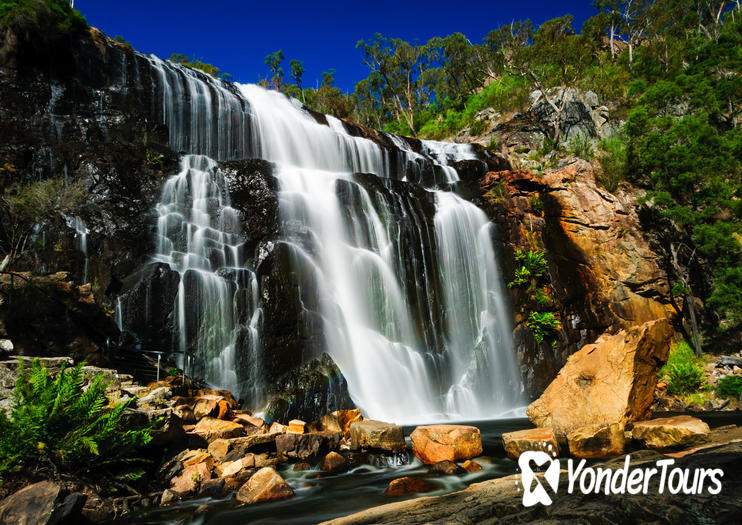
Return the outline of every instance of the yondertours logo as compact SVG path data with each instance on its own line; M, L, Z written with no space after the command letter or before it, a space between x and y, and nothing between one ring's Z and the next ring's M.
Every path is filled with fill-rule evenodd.
M648 494L653 479L658 481L657 491L661 494L668 490L670 494L698 495L706 492L712 495L720 494L722 487L721 479L724 474L722 469L712 469L698 468L693 469L671 468L676 460L669 458L656 461L653 466L631 467L630 455L626 455L623 467L615 469L587 466L584 458L576 464L572 458L567 461L567 493L571 494L578 490L583 494L598 494L602 492L606 495L639 494ZM544 451L527 451L520 455L518 463L521 472L519 480L523 489L523 506L529 507L539 504L547 506L552 504L552 498L558 494L561 475L559 459ZM534 467L543 471L543 481L535 474Z

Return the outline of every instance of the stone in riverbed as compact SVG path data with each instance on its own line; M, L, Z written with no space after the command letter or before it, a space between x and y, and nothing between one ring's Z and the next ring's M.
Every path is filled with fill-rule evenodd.
M600 458L619 455L624 452L625 444L624 426L618 423L614 423L609 425L594 425L581 428L567 435L567 438L570 454L578 458Z
M444 460L429 466L429 472L440 475L458 475L465 474L467 471L452 461Z
M174 477L170 482L170 490L179 498L186 497L195 494L198 490L202 481L211 479L211 473L210 466L205 462L200 463L188 466L183 469L178 476Z
M640 441L648 448L660 449L687 446L704 442L708 440L710 433L710 427L700 419L686 415L635 422L632 433L633 439Z
M604 334L594 343L583 346L579 351L571 355L557 376L538 399L528 406L527 415L538 427L550 427L560 437L580 428L607 422L617 422L625 425L646 415L653 401L659 368L667 358L673 330L666 319L660 319L613 334Z
M300 434L289 433L278 435L275 440L276 444L276 448L279 459L284 461L290 459L309 460L317 458L323 448L324 443L324 439L322 435L317 433L309 434Z
M224 409L228 409L228 405L224 397L213 395L204 395L199 398L196 401L193 408L194 415L197 420L207 417L213 417L219 419L219 413ZM220 410L220 403L222 404L222 408Z
M193 431L203 437L209 444L218 439L226 439L238 437L243 434L243 426L239 424L224 420L209 417L205 417L199 421Z
M558 444L553 431L549 428L537 428L505 433L502 436L503 446L508 457L517 460L523 452L530 451L544 451L548 453L558 455L559 451Z
M250 477L250 478L239 490L236 497L241 503L252 504L260 503L270 501L286 499L294 497L294 492L276 470L270 467L266 467L261 469Z
M480 472L484 469L480 464L471 460L467 460L460 465L465 470L470 473Z
M349 437L351 424L358 421L362 421L363 418L359 409L355 409L351 410L339 410L323 416L317 423L320 430L334 432L341 432L344 437Z
M358 450L364 448L374 449L389 452L403 452L406 448L403 431L401 427L395 424L372 420L364 420L351 423L350 428L351 450Z
M201 497L219 498L225 495L225 484L224 479L217 478L215 479L204 480L200 485L198 495Z
M328 473L341 473L348 470L348 461L340 454L334 451L330 451L324 458L320 465L321 470Z
M412 441L413 451L416 457L426 464L433 464L443 461L453 461L469 459L482 454L482 445L480 432L478 428L472 426L458 425L430 425L417 427L410 436Z
M384 493L385 495L394 496L402 496L413 493L426 493L436 490L436 486L429 482L422 479L411 477L403 477L392 480L389 484Z

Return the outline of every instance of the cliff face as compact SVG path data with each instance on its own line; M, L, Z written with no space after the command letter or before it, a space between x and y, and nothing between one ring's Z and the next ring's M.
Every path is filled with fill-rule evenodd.
M573 159L569 164L543 175L521 171L489 172L478 181L483 194L481 204L499 226L508 276L514 275L518 265L514 256L516 250L543 251L548 262L548 273L542 288L547 299L538 300L531 291L515 286L511 287L516 327L514 333L527 390L531 396L537 396L550 382L569 356L585 344L591 343L603 332L614 333L618 330L673 315L666 276L659 266L657 257L641 229L637 209L637 194L627 188L621 188L613 195L596 184L594 166L584 161ZM554 311L560 321L559 335L551 341L537 342L527 324L527 317L531 311Z
M72 46L65 61L21 61L11 34L0 48L0 166L0 188L6 190L17 184L52 178L78 182L85 191L85 205L76 213L87 227L87 254L82 253L69 217L61 217L39 224L24 256L15 262L14 268L42 275L66 270L78 286L89 281L91 296L85 295L86 309L95 304L106 320L105 328L86 338L80 355L90 359L106 344L171 351L179 277L167 264L152 264L157 216L155 207L167 177L178 171L179 152L165 121L157 74L148 58L94 33ZM612 195L598 188L588 164L577 163L543 177L510 170L509 161L500 155L456 163L460 193L481 206L499 226L506 280L516 272L515 249L545 249L549 263L547 290L562 326L555 341L536 342L526 320L530 311L544 310L529 293L516 287L511 289L515 326L515 339L528 394L535 398L548 384L570 354L602 333L665 315L668 288L638 227L633 194ZM270 407L276 418L311 417L352 405L343 376L323 352L323 333L318 301L302 284L313 277L291 266L288 247L279 241L277 182L270 162L243 158L218 164L240 218L247 257L256 274L263 313L261 376L275 401ZM18 350L29 354L66 352L80 343L67 323L64 330L39 322L32 310L9 317L7 303L0 308ZM407 193L416 213L425 224L433 221L429 194L421 188L442 177L433 165L421 164L412 183L358 174L356 182L373 194ZM343 124L350 135L367 137L394 154L399 149L387 135L347 122ZM120 336L112 322L116 303L126 321L127 333ZM424 338L434 340L437 328L434 322L421 328ZM420 153L420 141L404 138L407 148ZM400 238L411 237L401 224ZM27 326L38 327L30 337ZM420 247L409 245L411 256ZM314 118L327 126L323 115Z

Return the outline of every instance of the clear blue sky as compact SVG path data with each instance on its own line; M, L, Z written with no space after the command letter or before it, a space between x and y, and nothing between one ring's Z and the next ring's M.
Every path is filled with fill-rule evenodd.
M194 1L131 0L124 2L93 0L75 0L75 6L86 18L89 24L103 30L110 38L121 34L138 50L167 58L173 53L182 53L212 64L231 74L236 81L253 82L266 75L267 69L263 62L265 55L281 48L288 59L283 69L288 77L288 60L295 58L303 61L305 66L304 85L309 86L320 80L322 71L335 67L337 84L345 91L352 90L355 83L369 74L356 47L357 41L379 32L386 36L424 42L434 36L443 36L460 31L473 42L479 42L488 31L512 20L530 18L537 24L557 16L573 14L578 32L584 20L594 13L589 0L546 1L542 0L427 1L421 2L378 0L356 0L316 2L287 0L229 1L224 0Z

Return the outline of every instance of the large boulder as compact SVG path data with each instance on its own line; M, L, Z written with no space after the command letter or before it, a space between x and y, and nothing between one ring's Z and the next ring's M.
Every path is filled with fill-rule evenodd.
M264 467L251 476L249 480L241 487L236 496L237 500L243 503L250 504L260 503L270 501L286 499L294 497L294 492L276 470L270 467Z
M557 455L559 454L559 448L556 438L552 429L548 428L536 428L534 429L528 429L506 433L502 435L503 446L507 455L512 459L517 460L523 452L530 451L543 451Z
M238 437L243 434L243 426L234 422L208 417L204 417L195 425L194 433L201 436L209 443L219 439L226 439Z
M600 458L619 455L624 452L625 442L625 437L623 425L616 423L608 425L595 425L581 428L570 433L567 438L570 454L579 458Z
M351 450L367 449L373 449L390 452L403 452L406 448L403 431L401 427L395 424L372 420L354 421L350 426Z
M411 437L413 451L416 457L426 464L433 464L443 461L453 461L469 459L482 454L482 443L479 429L473 426L455 425L431 425L427 426L419 426L412 432Z
M667 319L659 319L627 330L623 330L614 335L604 334L593 344L587 345L571 356L556 378L547 388L540 398L529 405L527 415L536 426L553 428L557 435L564 435L586 426L615 422L625 425L646 415L652 403L660 366L666 361L673 331Z
M685 415L663 418L646 421L635 422L632 432L632 437L641 442L644 446L654 449L661 449L693 445L707 441L710 434L710 428L706 423L697 418Z
M85 496L81 494L66 494L62 487L52 482L44 481L26 487L13 494L0 502L0 523L18 525L54 525L62 523L77 523L82 520L80 514L85 501Z

